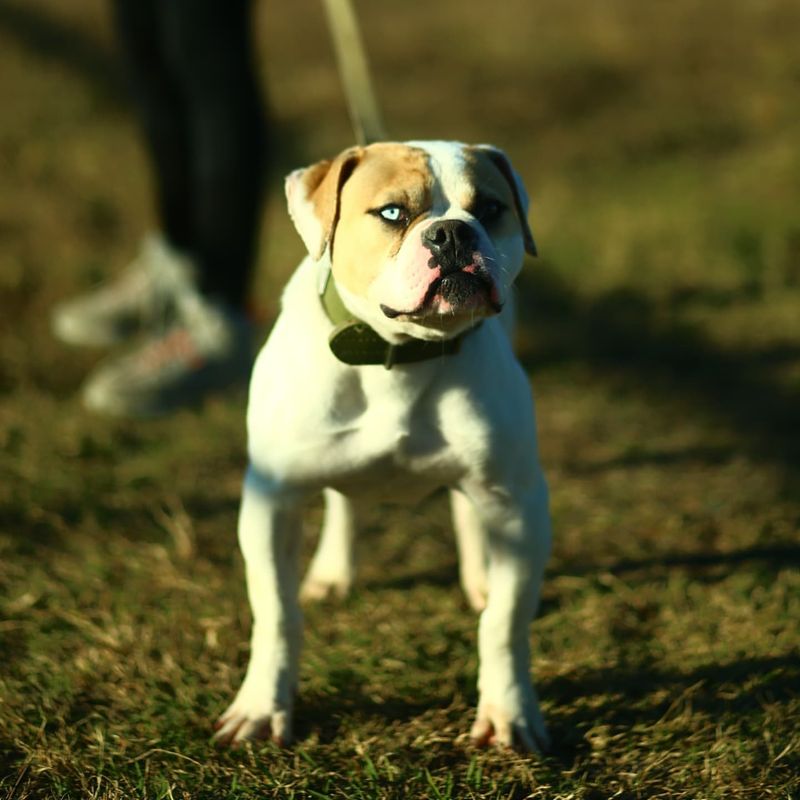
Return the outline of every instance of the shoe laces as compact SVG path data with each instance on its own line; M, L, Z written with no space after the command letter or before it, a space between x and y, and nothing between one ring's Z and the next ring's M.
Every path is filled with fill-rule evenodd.
M170 365L182 364L191 369L199 369L205 364L206 360L191 332L183 327L174 327L162 336L155 339L145 346L139 354L137 360L138 365L143 371L152 372L160 371Z

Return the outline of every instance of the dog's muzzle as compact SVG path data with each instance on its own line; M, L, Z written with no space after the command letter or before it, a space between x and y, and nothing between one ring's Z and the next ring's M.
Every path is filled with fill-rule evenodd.
M432 253L427 265L433 269L439 266L442 277L461 270L473 263L478 243L477 233L473 227L463 220L442 220L431 225L421 234L422 245Z
M413 317L425 311L437 296L454 307L483 302L496 313L502 309L495 283L485 265L479 249L479 237L477 232L467 221L451 219L433 223L421 233L421 243L432 253L427 266L439 271L437 276L432 280L422 301L417 308L401 311L382 304L381 308L386 317L393 318L403 315Z

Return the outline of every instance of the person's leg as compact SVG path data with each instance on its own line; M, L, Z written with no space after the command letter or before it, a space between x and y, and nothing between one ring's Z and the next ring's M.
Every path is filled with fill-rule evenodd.
M152 174L158 223L167 241L178 250L187 251L192 249L194 227L192 205L192 164L189 129L185 95L165 51L166 17L165 10L173 3L160 0L112 0L115 27L132 99L153 167Z
M98 366L83 385L83 403L93 410L127 416L153 416L200 400L206 393L245 381L249 374L252 352L252 330L243 311L252 266L262 187L263 129L260 100L251 62L248 30L249 0L114 0L117 24L130 71L133 92L153 162L159 219L165 239L147 252L148 273L171 308L170 327L150 327L153 337L135 350ZM86 303L72 317L96 323L99 315L86 315ZM111 307L105 302L99 304L104 314Z
M235 308L244 308L252 270L261 209L265 129L261 95L254 68L250 26L251 4L248 0L170 0L162 5L162 45L170 72L175 78L186 120L190 168L190 252L196 264L200 291L205 296L218 299Z
M61 340L73 345L106 346L117 344L142 331L156 331L169 322L175 273L193 273L188 255L193 243L194 215L191 197L193 192L192 169L185 99L165 57L163 11L166 4L160 0L112 0L110 5L133 104L151 163L158 229L144 238L140 251L128 267L88 292L61 302L54 309L51 317L54 333Z

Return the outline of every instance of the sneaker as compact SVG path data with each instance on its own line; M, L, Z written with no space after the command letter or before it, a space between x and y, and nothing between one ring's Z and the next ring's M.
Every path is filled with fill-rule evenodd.
M117 416L148 418L162 415L181 407L196 405L209 393L247 383L252 363L252 327L243 315L197 298L190 315L183 310L181 320L131 353L102 364L90 375L83 389L83 403L90 410Z
M159 235L151 234L144 239L137 257L119 276L83 295L56 306L51 317L52 330L56 337L67 344L86 346L110 346L121 342L142 331L164 325L170 314L174 282L180 281L179 276L191 270L188 259L176 251Z

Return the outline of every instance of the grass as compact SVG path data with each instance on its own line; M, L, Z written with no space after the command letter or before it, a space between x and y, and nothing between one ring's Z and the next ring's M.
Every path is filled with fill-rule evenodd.
M527 268L519 287L523 317L518 352L536 387L543 456L551 485L557 537L540 616L532 630L537 680L556 747L545 759L472 749L465 739L476 698L475 622L459 594L452 537L441 497L411 510L376 509L359 546L363 557L358 590L346 601L309 608L294 750L261 745L220 752L210 744L210 721L229 702L247 663L248 612L234 530L244 457L244 394L234 394L159 422L139 424L89 417L76 402L78 387L100 354L66 350L49 335L47 314L53 303L125 263L151 218L147 166L121 87L104 2L6 1L0 11L0 422L0 797L7 798L671 798L797 798L800 793L800 439L800 175L796 4L783 0L658 4L507 1L486 14L479 4L359 4L390 129L399 136L492 141L508 149L532 191L534 231L543 256ZM341 149L351 138L323 22L315 0L297 0L289 13L276 4L259 5L256 30L279 144L266 208L255 300L267 320L276 312L278 292L301 252L280 199L280 173ZM315 508L307 519L307 552L320 519Z

